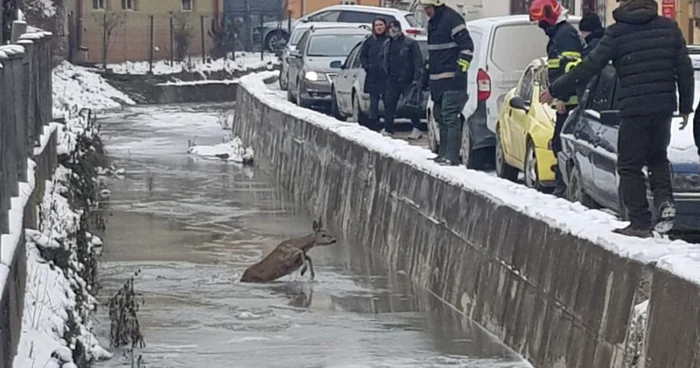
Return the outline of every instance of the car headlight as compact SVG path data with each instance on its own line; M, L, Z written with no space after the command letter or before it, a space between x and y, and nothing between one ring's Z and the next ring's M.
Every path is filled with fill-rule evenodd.
M674 192L700 192L700 173L672 173L672 185Z
M318 73L314 71L309 71L305 73L305 79L309 81L319 81L324 79L324 75L322 73Z

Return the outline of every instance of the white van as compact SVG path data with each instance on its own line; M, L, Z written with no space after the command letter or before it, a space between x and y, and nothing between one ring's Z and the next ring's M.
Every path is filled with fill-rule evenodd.
M528 64L533 60L546 55L546 46L549 39L538 26L530 22L528 15L515 15L511 16L484 18L467 22L467 27L474 44L474 57L468 72L468 101L463 111L462 120L469 123L462 126L462 142L460 153L463 163L467 168L483 170L493 164L495 151L495 130L500 108L506 93L516 85L520 76ZM437 124L433 116L433 101L429 100L426 108L430 149L436 153L440 144ZM569 21L577 28L581 17L570 16Z

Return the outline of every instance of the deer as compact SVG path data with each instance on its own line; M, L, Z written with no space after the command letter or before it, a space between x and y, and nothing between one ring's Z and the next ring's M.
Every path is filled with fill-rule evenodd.
M323 226L321 218L317 221L313 221L312 227L313 233L303 237L285 240L281 243L271 252L260 261L246 269L240 280L241 282L256 283L264 283L274 281L284 276L292 274L300 268L302 277L309 269L311 281L315 278L315 274L312 260L307 254L314 246L325 246L334 244L338 241L322 228Z

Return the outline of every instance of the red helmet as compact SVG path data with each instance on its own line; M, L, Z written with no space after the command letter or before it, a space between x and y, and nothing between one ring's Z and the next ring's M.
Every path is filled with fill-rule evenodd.
M531 3L529 14L530 20L534 22L538 22L543 21L551 25L555 25L557 21L562 13L562 7L560 3L556 0L535 0Z

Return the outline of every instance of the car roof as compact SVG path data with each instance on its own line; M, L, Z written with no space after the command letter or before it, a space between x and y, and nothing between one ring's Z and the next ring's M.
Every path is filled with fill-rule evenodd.
M361 5L334 5L322 9L321 11L334 10L355 10L359 11L379 13L390 14L395 14L408 15L413 13L398 9L381 7Z
M300 23L293 29L307 29L312 27L317 28L340 28L344 27L353 28L357 28L360 24L356 23L338 22L308 22L304 23Z
M358 24L354 27L330 27L315 29L311 30L313 35L326 35L347 34L371 34L369 27L362 27Z
M494 26L506 25L519 24L527 24L532 23L529 18L529 15L510 15L506 16L490 17L481 18L469 21L467 22L467 26L484 29L490 28ZM576 22L580 21L581 17L569 15L568 20Z

